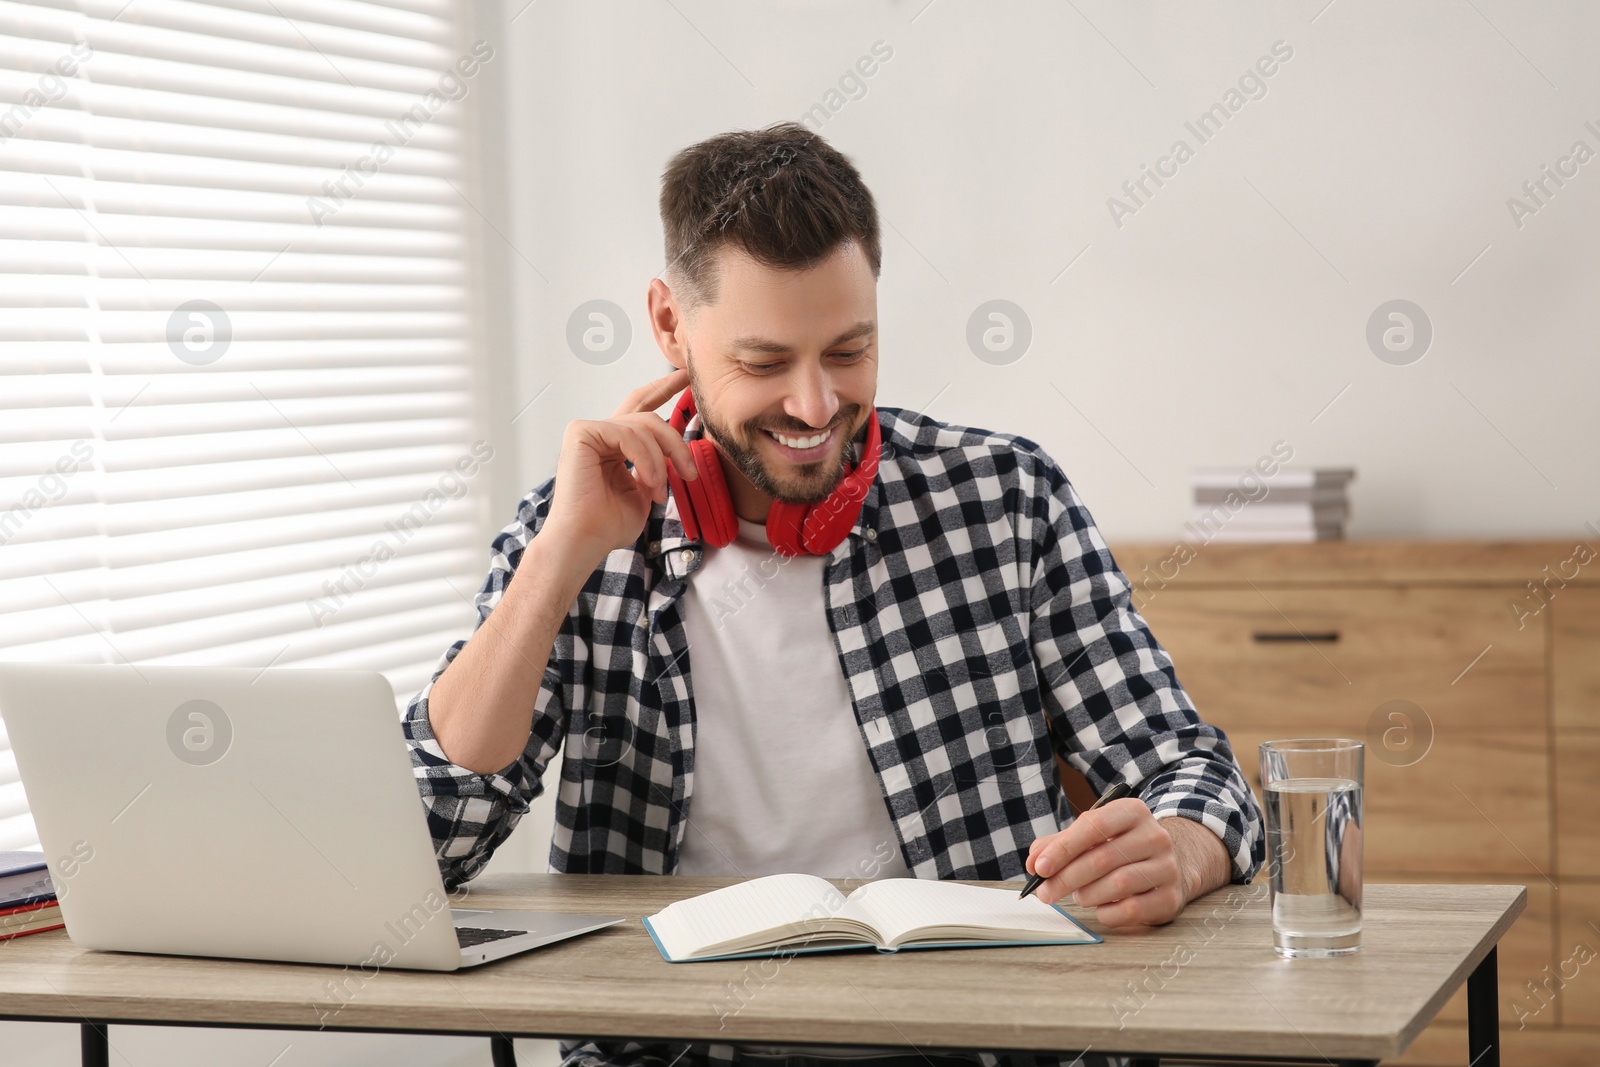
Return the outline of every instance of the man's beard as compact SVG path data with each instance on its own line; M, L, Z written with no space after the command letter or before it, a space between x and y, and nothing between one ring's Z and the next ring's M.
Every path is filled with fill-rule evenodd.
M844 475L851 434L844 433L855 423L860 405L842 406L828 427L844 439L843 445L835 441L836 457L795 465L800 474L795 478L778 478L765 464L754 441L764 430L756 423L745 423L743 430L751 445L742 444L715 421L705 405L691 368L690 385L704 433L715 442L724 456L759 490L779 502L798 504L817 504L827 499ZM789 427L770 427L780 432L809 437L821 430L808 427L796 431Z

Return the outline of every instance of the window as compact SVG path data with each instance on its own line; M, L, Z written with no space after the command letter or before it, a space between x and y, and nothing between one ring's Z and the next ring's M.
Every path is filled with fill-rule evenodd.
M385 671L401 704L423 684L444 648L473 621L470 597L483 572L483 483L494 452L477 437L468 325L468 256L461 165L463 99L492 49L463 43L448 0L76 0L53 6L0 2L0 605L0 659L363 668ZM36 847L15 765L0 733L0 849Z

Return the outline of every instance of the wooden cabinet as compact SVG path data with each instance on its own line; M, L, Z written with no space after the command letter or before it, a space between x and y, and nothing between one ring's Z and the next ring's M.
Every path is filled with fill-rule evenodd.
M1172 656L1178 677L1205 718L1227 731L1241 765L1257 786L1259 744L1268 739L1301 736L1344 736L1366 741L1366 866L1379 873L1491 873L1535 876L1550 863L1550 815L1547 777L1548 737L1542 648L1527 639L1491 648L1505 627L1504 611L1475 591L1355 588L1340 590L1317 589L1173 590L1153 599L1144 612L1153 631ZM1490 652L1456 680L1487 646Z
M1563 1025L1600 1029L1600 885L1592 881L1565 885L1561 893L1556 971L1554 1006ZM1600 1039L1596 1039L1596 1055L1600 1058ZM1524 993L1524 998L1531 1002L1532 997Z
M1564 875L1579 876L1591 880L1600 880L1600 730L1560 729L1555 730L1555 774L1558 852L1561 858L1561 870ZM1600 921L1600 911L1594 916Z
M1529 908L1501 945L1501 1014L1508 1065L1581 1062L1566 1051L1586 1047L1600 1056L1600 957L1563 985L1549 978L1583 946L1600 953L1600 570L1562 579L1559 566L1573 557L1574 543L1334 542L1309 545L1196 545L1179 554L1172 545L1113 545L1118 563L1135 587L1134 599L1204 718L1225 730L1252 785L1259 788L1258 744L1267 739L1300 736L1345 736L1366 741L1365 865L1368 882L1515 882L1529 887ZM1456 995L1403 1061L1408 1064L1459 1063L1465 1048L1464 995ZM1560 985L1540 999L1534 990Z
M1600 881L1600 588L1565 589L1552 603L1551 648L1557 827L1557 840L1562 874ZM1600 936L1594 936L1591 944L1600 951ZM1600 923L1600 909L1589 916ZM1600 1026L1600 1012L1594 1020Z

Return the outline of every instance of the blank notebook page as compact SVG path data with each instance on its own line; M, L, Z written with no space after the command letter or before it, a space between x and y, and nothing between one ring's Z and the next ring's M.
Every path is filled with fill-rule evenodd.
M865 921L865 916L846 900L841 908L827 905L830 896L837 900L837 892L826 880L806 874L781 874L733 885L672 904L651 918L651 925L672 958L683 958L703 947L809 920L818 920L844 914Z
M1077 924L1050 905L1032 896L1019 899L1016 891L925 879L892 879L866 884L851 894L851 899L860 904L887 943L920 926L970 926L1031 933L1040 938L1092 941Z

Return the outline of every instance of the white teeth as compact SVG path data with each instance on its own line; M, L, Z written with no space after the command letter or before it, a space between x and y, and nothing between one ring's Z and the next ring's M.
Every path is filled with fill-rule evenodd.
M805 449L815 447L823 443L831 435L831 431L801 438L772 433L775 438L786 446L796 449Z

